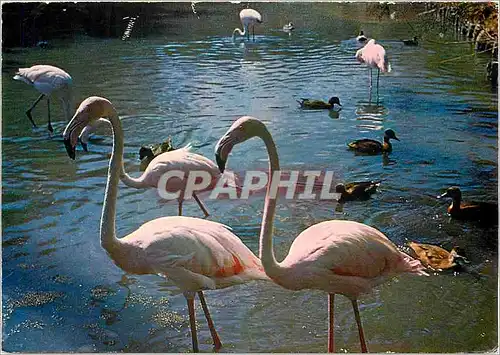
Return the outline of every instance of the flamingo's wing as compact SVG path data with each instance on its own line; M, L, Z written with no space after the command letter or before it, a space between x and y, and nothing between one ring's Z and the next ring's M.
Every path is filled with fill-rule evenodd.
M330 271L337 275L346 276L354 276L369 279L373 279L386 275L402 272L418 272L422 267L419 262L399 251L395 246L384 234L369 226L357 222L334 220L316 224L303 231L296 239L292 245L289 254L284 262L289 263L300 263L309 264L315 267Z
M71 84L72 80L71 76L60 68L46 65L38 65L28 68L20 68L14 77L15 80L19 80L35 86L40 92L47 94L54 90L60 89L64 86Z
M165 275L172 279L182 289L193 289L214 288L223 284L225 278L232 278L232 282L242 282L249 279L265 278L260 261L226 225L197 218L177 216L156 219L145 224L132 234L126 237L128 242L139 242L143 243L141 247L144 251L144 262L156 273Z

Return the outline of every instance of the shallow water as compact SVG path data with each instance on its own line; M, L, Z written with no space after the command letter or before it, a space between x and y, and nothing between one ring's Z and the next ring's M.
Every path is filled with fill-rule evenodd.
M110 98L122 117L126 140L125 157L127 171L139 174L138 150L142 144L160 142L170 135L177 147L192 141L196 151L212 159L215 142L240 115L252 115L266 122L277 144L282 169L332 170L339 180L384 179L379 191L370 201L347 203L341 212L335 210L335 203L279 200L275 229L275 251L280 260L297 234L310 225L332 218L360 221L380 229L404 251L409 240L464 248L475 273L442 273L424 277L400 276L360 299L361 314L370 352L456 352L487 351L497 346L497 229L449 219L446 213L447 202L433 198L451 184L461 186L465 196L473 200L497 201L498 96L485 79L486 57L470 56L443 62L472 52L469 45L439 45L437 33L430 32L420 47L405 47L398 39L413 36L406 22L383 23L346 20L335 4L322 4L307 12L309 5L261 4L254 6L265 14L265 23L256 29L256 42L232 41L230 34L238 23L237 14L242 5L224 4L221 13L213 11L198 20L194 15L178 19L163 32L123 41L86 38L56 42L54 50L24 49L3 55L2 149L3 217L3 351L91 351L184 352L192 350L185 299L170 282L155 276L127 276L113 264L99 244L99 225L111 140L106 129L99 130L97 140L91 141L89 154L78 150L76 161L69 160L60 138L49 139L45 128L46 108L42 101L33 114L40 128L32 129L23 112L37 95L31 87L10 79L17 68L40 63L58 65L73 75L76 104L91 94ZM326 352L327 327L326 294L316 291L291 292L269 283L257 282L205 293L226 352ZM137 191L121 185L117 209L117 234L122 237L149 219L177 213L176 203L160 204L154 191ZM212 219L227 224L256 253L264 199L255 197L248 202L206 201ZM353 37L361 27L386 47L392 64L393 73L381 75L378 106L368 99L368 70L353 59L358 46ZM380 139L384 128L393 128L401 140L386 160L381 156L356 156L345 148L348 140L365 137ZM360 352L356 327L349 300L336 297L336 349L349 352ZM227 166L235 170L267 168L267 156L260 140L254 139L234 149ZM325 100L337 95L344 106L337 116L326 111L302 111L294 101L306 96ZM198 308L199 337L202 351L212 350L209 331ZM52 107L56 133L65 129L60 105L54 101ZM203 216L194 202L184 203L185 215ZM298 29L290 35L279 29L291 19Z

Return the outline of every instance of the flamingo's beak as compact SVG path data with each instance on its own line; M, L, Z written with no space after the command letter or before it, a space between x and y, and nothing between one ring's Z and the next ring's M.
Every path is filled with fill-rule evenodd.
M76 155L75 150L76 152L75 146L71 144L71 142L69 138L65 138L64 141L65 146L67 153L70 158L74 160Z
M216 161L219 169L222 174L225 170L226 160L222 159L219 154L216 154Z
M224 172L228 156L232 149L234 145L234 140L228 132L220 139L215 148L215 155L217 164L220 171L222 173Z

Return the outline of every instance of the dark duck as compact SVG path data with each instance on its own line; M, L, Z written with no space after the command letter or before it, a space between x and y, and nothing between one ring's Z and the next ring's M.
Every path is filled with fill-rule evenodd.
M367 41L368 39L364 34L363 30L362 32L361 30L359 34L356 38L357 41L363 43Z
M390 142L391 139L400 140L396 136L395 132L391 129L387 129L384 133L383 143L375 140L369 139L362 139L353 141L348 144L349 149L353 150L359 153L372 155L379 154L392 151L392 145Z
M447 211L451 217L458 219L465 220L478 221L487 224L498 224L498 205L495 203L480 202L466 201L462 201L462 197L461 190L457 187L451 187L446 190L446 192L438 197L439 198L449 197L453 200Z
M302 101L296 101L300 104L301 108L308 109L327 109L331 110L334 109L334 105L336 104L340 106L342 106L338 97L331 97L328 102L320 101L322 100L317 100L301 98Z
M403 44L409 46L418 46L418 37L414 36L412 39L408 39L402 40Z
M336 192L342 194L338 201L340 204L346 201L361 200L365 200L369 199L372 194L376 192L377 187L380 186L381 181L366 181L362 182L352 182L344 184L341 183L336 185Z

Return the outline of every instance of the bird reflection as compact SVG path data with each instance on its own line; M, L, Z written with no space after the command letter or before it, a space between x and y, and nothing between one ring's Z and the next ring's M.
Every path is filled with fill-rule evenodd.
M329 117L331 117L333 119L339 119L340 115L340 111L342 110L341 108L337 110L329 110Z
M388 110L386 107L379 103L375 104L370 101L366 102L360 101L357 104L356 110L356 114L360 116L362 115L366 115L385 116L388 114Z

